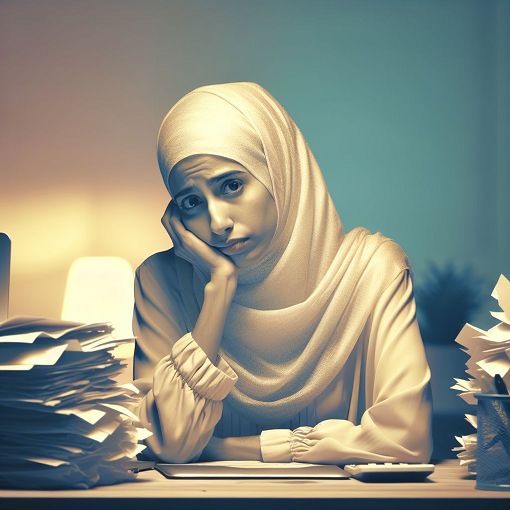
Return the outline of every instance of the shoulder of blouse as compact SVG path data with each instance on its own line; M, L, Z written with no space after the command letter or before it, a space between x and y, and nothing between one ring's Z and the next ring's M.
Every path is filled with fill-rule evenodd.
M399 244L392 239L381 235L381 239L371 259L370 265L379 275L383 274L387 276L388 282L393 281L396 276L405 270L410 270L410 265L406 254Z
M152 254L147 258L137 267L136 272L138 278L141 278L147 275L167 274L175 271L175 261L176 257L173 247L170 249Z

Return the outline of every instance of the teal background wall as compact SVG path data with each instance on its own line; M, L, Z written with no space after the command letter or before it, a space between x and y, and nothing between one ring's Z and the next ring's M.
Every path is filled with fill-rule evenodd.
M416 0L256 1L206 0L130 1L4 0L0 2L1 170L0 227L12 234L15 252L14 268L20 276L43 286L46 280L31 273L39 257L33 253L34 242L46 244L44 236L56 237L40 266L59 289L70 260L82 253L123 255L135 266L152 251L168 244L158 219L166 203L154 157L154 139L162 116L181 95L200 84L253 79L269 89L292 114L315 152L346 227L363 225L397 239L408 252L419 282L429 261L471 264L492 286L500 272L510 272L509 143L509 2L505 0ZM31 298L13 289L14 311L58 311L58 299L41 301L38 290ZM64 225L61 219L44 218L48 202L60 204L74 220ZM41 212L39 229L27 211L36 208ZM62 236L75 241L62 244Z
M162 116L179 97L199 85L232 81L257 81L282 102L301 128L321 166L346 228L362 225L396 239L408 253L419 285L430 262L468 264L485 279L487 296L502 271L510 277L510 90L510 0L86 0L0 0L0 230L8 232L13 241L11 314L59 316L67 271L74 258L87 255L119 255L135 266L152 253L170 245L159 220L168 200L157 169L154 141ZM485 325L488 304L474 322ZM455 408L453 395L439 406Z

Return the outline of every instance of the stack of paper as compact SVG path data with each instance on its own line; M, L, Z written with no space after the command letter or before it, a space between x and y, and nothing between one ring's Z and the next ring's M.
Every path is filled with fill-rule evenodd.
M477 401L474 395L478 393L497 393L493 383L496 373L502 377L508 388L510 388L510 282L505 276L501 275L491 295L497 300L502 311L490 313L493 317L500 321L498 324L486 331L468 324L465 325L455 340L463 346L465 351L469 356L466 373L471 377L466 380L462 379L455 379L456 383L452 388L460 391L459 396L469 404L476 405ZM456 437L461 446L453 449L458 452L461 465L466 465L471 473L476 473L475 455L476 451L476 433L468 436ZM466 415L467 421L476 429L476 416Z
M132 460L144 447L137 442L151 435L147 430L136 426L137 418L130 409L138 400L138 390L131 384L120 385L114 379L123 368L121 361L112 355L112 349L133 339L114 340L111 335L113 328L108 324L86 324L26 317L0 322L0 486L30 488L88 488L95 485L113 483L130 479L134 476L129 470Z

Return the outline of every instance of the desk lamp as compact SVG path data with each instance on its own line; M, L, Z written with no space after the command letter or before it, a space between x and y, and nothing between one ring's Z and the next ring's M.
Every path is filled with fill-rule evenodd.
M132 326L132 319L134 299L133 292L134 273L130 265L125 259L118 257L83 257L74 261L70 268L67 279L62 312L62 319L87 323L104 322L109 322L115 327L113 337L120 339L133 337ZM114 352L115 356L127 359L128 365L126 370L122 377L122 382L130 382L132 378L132 368L133 344L126 344L118 347Z

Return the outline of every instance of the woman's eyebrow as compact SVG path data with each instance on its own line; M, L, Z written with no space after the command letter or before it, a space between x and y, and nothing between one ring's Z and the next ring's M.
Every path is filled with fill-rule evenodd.
M232 170L212 177L206 181L209 184L213 184L225 178L235 175L242 174L246 174L246 172L239 170ZM174 200L176 200L179 196L184 195L194 190L193 186L188 187L184 188L175 195Z
M207 183L210 184L215 183L227 177L228 177L239 174L243 174L247 173L241 170L231 170L221 174L220 174L211 178L207 180Z

